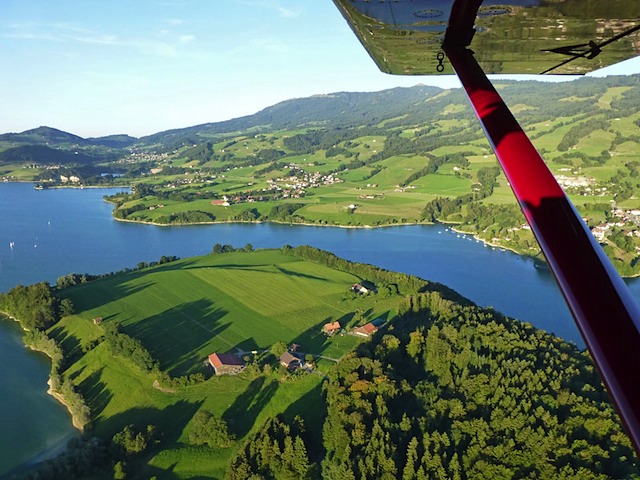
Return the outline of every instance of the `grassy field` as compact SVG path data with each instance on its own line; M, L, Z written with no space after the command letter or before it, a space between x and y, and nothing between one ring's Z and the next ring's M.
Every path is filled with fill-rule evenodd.
M71 299L79 313L62 324L76 336L80 346L93 340L97 333L87 326L93 318L102 317L105 323L115 322L123 327L124 332L141 340L163 369L176 376L199 371L203 360L212 352L265 349L277 341L300 343L312 353L339 356L354 345L337 346L337 339L328 340L318 333L324 323L336 321L347 324L356 309L370 310L373 317L388 315L394 302L351 297L348 293L349 286L362 280L350 274L339 272L274 251L259 251L250 253L237 252L178 261L164 266L109 277L69 289L65 294Z
M77 313L61 320L49 332L62 346L70 360L63 376L72 380L91 408L94 433L107 439L128 424L141 428L149 424L156 425L163 434L161 448L133 463L144 475L162 478L222 477L234 448L214 450L189 443L190 420L198 410L205 409L226 420L231 431L241 440L255 430L269 417L282 412L288 418L303 413L309 426L320 431L324 413L314 405L321 404L321 375L288 375L276 368L271 373L230 376L211 376L207 381L175 389L154 388L154 375L138 368L125 357L114 356L106 342L88 347L99 338L108 324L117 323L126 334L139 340L160 364L160 368L173 376L206 371L203 362L210 353L267 350L276 342L298 343L304 352L336 359L353 349L362 339L349 335L324 336L320 331L324 323L338 321L346 328L379 318L393 319L400 297L360 296L350 293L350 286L365 279L300 259L275 249L206 255L130 272L113 275L65 289L61 296L71 299ZM333 362L327 359L317 361L319 370L332 369ZM103 317L101 326L93 323L95 317Z

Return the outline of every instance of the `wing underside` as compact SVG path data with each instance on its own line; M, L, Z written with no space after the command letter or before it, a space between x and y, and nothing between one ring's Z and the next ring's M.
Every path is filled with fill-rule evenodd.
M508 0L501 2L483 1L475 19L475 34L470 45L478 62L486 73L521 74L584 74L640 55L640 2L636 0ZM449 21L453 0L333 0L381 71L392 74L413 75L453 74L453 70L441 53L441 47Z

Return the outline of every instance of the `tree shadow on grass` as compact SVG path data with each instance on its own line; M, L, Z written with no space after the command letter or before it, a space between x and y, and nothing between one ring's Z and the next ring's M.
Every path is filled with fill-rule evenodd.
M323 445L323 440L322 435L324 422L327 414L326 401L326 396L322 389L322 382L309 391L293 403L283 412L283 416L286 421L290 423L297 416L304 418L305 430L303 435L303 439L307 447L309 457L312 462L319 462L324 458L326 451Z
M325 278L285 269L279 265L275 264L268 264L266 263L257 265L235 264L229 263L231 264L218 264L212 267L206 266L199 266L187 267L184 269L207 269L212 268L233 270L252 271L263 273L268 273L280 275L281 273L286 275L304 278L314 280L327 281L327 279Z
M125 333L140 340L153 357L159 361L161 369L175 376L198 371L202 363L202 355L197 351L227 328L229 324L221 325L220 320L227 314L226 310L215 308L209 301L200 300L181 305L167 310L158 315L153 316L126 326L123 329Z
M113 396L111 392L101 380L102 374L104 367L103 367L91 374L78 385L78 388L90 409L91 413L92 419L96 419L108 404Z
M275 268L283 274L290 276L298 277L313 280L317 280L325 282L328 282L328 279L326 278L316 276L290 270L284 268L276 265Z
M180 478L180 477L172 471L176 468L177 462L165 469L161 468L148 464L144 466L143 471L144 477L133 477L136 478L156 478L160 480L176 480ZM189 477L193 479L197 477Z
M61 326L56 326L49 331L49 336L53 338L63 350L64 354L64 362L66 365L70 365L80 358L83 354L80 341L75 335L69 333Z
M95 425L95 433L109 442L112 436L128 425L133 425L135 430L139 431L146 429L146 425L155 425L160 435L160 445L157 451L171 444L176 444L184 429L203 403L202 401L192 402L181 400L162 409L151 407L138 407L130 409L105 419L100 419Z
M130 273L111 277L107 277L66 289L61 293L61 297L70 299L74 306L74 310L79 313L87 310L91 310L137 293L154 285L154 283L150 281L133 285L129 283L133 280ZM91 290L91 294L87 294L87 290Z
M158 478L171 480L179 478L174 472L175 463L166 468L149 465L148 461L163 450L173 448L181 444L178 441L187 425L201 406L203 401L191 402L181 400L164 408L142 407L134 408L113 416L96 424L95 432L109 444L114 434L120 431L127 425L132 425L134 431L144 431L148 425L154 425L159 436L159 443L151 447L140 457L131 459L131 466L137 475L130 478L150 478L154 476Z
M258 416L274 395L280 384L272 379L268 383L266 377L259 377L252 381L245 390L223 414L223 419L226 421L230 431L235 434L237 438L242 438L251 430Z

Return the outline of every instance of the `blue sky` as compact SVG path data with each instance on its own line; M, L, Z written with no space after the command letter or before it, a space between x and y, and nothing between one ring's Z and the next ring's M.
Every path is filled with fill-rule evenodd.
M250 114L282 100L338 91L372 91L421 83L449 88L460 86L453 77L406 77L390 76L379 72L330 0L114 0L107 2L31 0L4 0L0 9L0 91L4 92L0 116L0 132L15 132L46 125L87 137L121 133L137 136ZM621 73L640 71L640 60L635 58Z

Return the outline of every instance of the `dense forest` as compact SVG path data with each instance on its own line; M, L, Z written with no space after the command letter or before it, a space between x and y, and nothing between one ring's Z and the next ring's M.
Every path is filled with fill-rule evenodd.
M327 396L327 415L323 435L327 455L322 464L324 478L404 478L496 479L505 478L639 478L638 463L588 356L557 338L489 310L457 305L434 292L409 297L406 301L404 319L341 362L331 374L325 388Z

